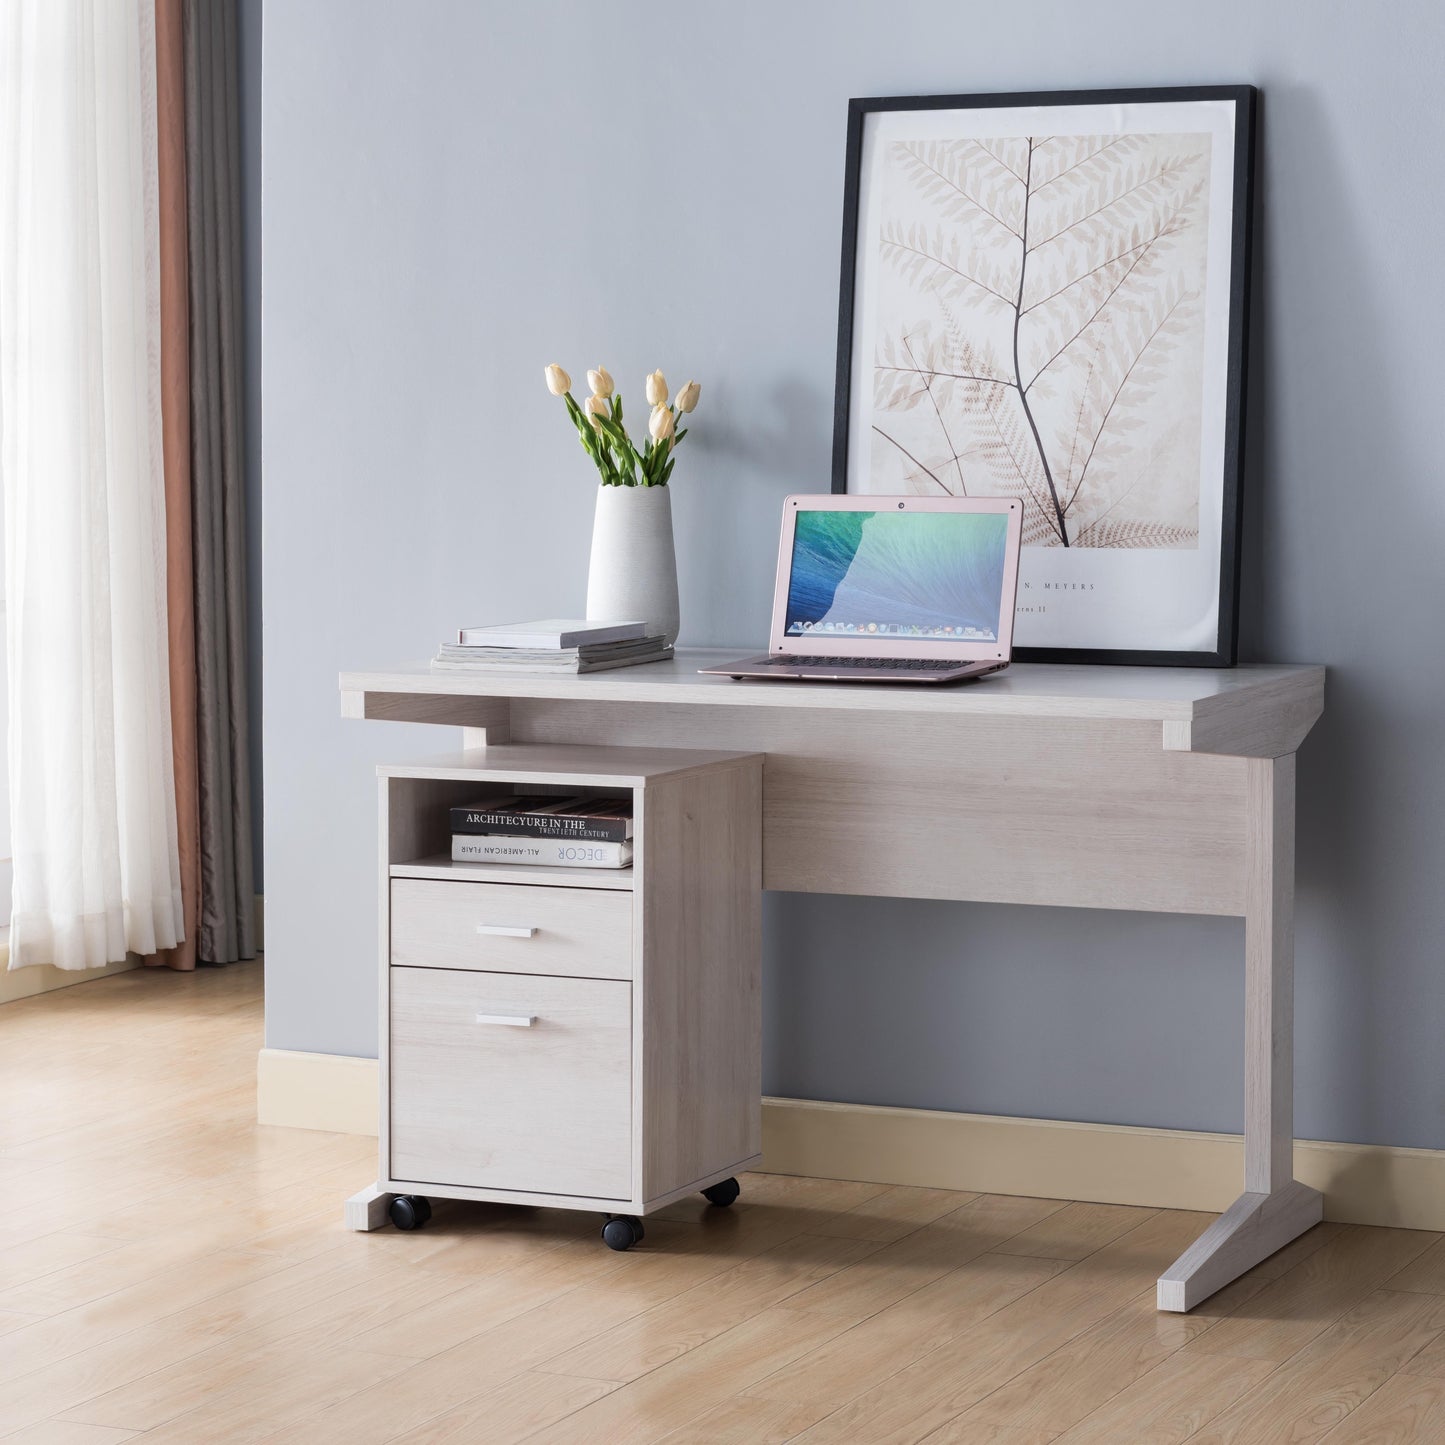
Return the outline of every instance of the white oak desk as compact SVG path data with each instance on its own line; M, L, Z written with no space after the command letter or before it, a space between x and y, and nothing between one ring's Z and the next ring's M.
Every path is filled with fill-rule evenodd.
M1186 1311L1321 1219L1322 1197L1293 1178L1292 1041L1293 1005L1294 754L1323 708L1323 667L1257 666L1212 670L1017 665L996 678L959 687L734 682L695 674L698 667L741 654L684 649L670 662L581 676L431 672L425 663L340 676L344 716L460 725L470 747L499 741L711 748L764 753L763 884L770 889L1241 916L1245 919L1245 1176L1242 1196L1159 1278L1159 1308Z

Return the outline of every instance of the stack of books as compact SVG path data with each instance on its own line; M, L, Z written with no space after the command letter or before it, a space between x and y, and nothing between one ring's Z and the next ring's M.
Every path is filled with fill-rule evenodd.
M621 868L631 865L633 854L633 805L631 796L519 796L506 794L450 809L453 861L570 867Z
M592 672L665 660L673 655L673 649L658 635L649 635L646 622L596 622L574 619L546 619L528 623L460 629L455 643L443 643L432 661L432 669L464 671Z

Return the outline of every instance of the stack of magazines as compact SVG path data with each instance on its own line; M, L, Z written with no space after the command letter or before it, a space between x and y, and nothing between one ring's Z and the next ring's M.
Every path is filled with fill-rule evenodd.
M460 629L455 643L443 643L431 663L434 670L558 672L586 673L670 659L674 652L660 635L650 634L646 622L600 622L572 619L546 619L527 623Z
M570 867L621 868L631 865L633 854L633 805L631 796L521 796L506 794L450 809L453 861Z

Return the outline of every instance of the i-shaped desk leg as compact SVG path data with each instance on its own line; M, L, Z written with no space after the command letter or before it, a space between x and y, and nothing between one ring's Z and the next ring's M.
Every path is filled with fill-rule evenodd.
M1245 1191L1156 1282L1159 1310L1182 1312L1190 1309L1322 1219L1321 1193L1293 1179L1293 1027L1294 755L1272 759L1247 759L1245 965Z

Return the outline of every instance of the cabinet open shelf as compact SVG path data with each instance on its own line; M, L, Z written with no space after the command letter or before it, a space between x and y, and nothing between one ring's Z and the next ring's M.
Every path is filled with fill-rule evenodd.
M676 786L683 780L730 763L740 755L720 751L522 743L493 745L407 763L386 765L378 770L384 795L383 872L390 877L626 890L634 888L636 862L625 868L562 867L510 862L453 862L450 808L472 806L498 792L632 796L638 817L637 849L644 848L640 800L647 785Z

